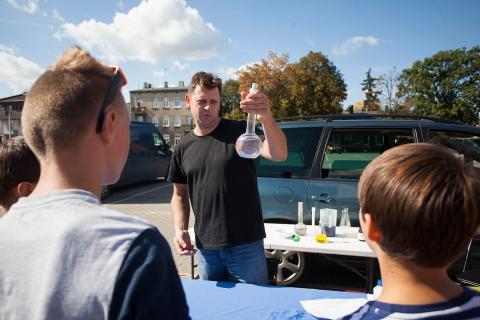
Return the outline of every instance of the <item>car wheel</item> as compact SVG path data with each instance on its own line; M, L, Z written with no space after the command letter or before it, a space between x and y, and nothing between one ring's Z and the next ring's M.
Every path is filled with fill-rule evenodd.
M305 268L306 260L304 253L293 251L287 250L265 249L265 256L268 258L276 258L278 261L278 267L276 279L276 284L282 286L286 286L290 285L294 283L300 278L303 273Z

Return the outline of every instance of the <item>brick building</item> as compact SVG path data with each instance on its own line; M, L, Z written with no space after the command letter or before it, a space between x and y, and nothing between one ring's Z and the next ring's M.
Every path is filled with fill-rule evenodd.
M165 82L163 87L153 87L148 83L144 83L143 89L135 90L130 91L131 115L131 121L137 121L150 122L157 125L165 140L173 146L177 144L181 139L184 136L192 130L193 124L190 110L187 109L185 103L185 96L188 90L183 81L179 81L178 87L169 87L168 82Z
M8 138L14 136L21 135L21 111L22 111L25 99L27 93L25 92L21 94L3 98L0 99L0 140L3 141Z

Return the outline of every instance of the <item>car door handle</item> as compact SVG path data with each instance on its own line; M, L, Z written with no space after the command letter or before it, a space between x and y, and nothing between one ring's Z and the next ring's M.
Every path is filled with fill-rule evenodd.
M324 203L328 203L332 202L333 198L332 197L328 197L328 195L322 196L324 195L319 195L321 196L311 196L312 200L317 201Z

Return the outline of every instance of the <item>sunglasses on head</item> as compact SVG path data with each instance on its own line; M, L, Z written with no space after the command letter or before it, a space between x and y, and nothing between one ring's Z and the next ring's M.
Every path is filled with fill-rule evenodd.
M105 115L105 111L106 107L112 103L115 99L119 85L123 86L127 84L127 80L123 72L120 67L116 66L112 66L112 70L114 71L114 76L111 82L106 95L102 103L97 120L96 131L98 133L102 131L103 124Z

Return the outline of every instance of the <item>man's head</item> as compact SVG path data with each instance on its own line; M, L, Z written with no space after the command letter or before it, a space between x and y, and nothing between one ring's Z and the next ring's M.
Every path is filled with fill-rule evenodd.
M210 73L202 72L198 72L192 77L186 98L186 106L191 109L192 116L196 126L203 130L207 130L215 128L218 123L221 99L221 80Z
M40 167L39 162L22 137L16 137L6 141L0 145L0 205L7 210L21 197L29 195L33 190L39 178L40 172Z
M119 179L114 177L124 164L128 153L129 137L129 120L125 102L120 90L126 81L119 69L104 64L95 59L87 52L77 47L72 47L64 52L34 83L27 96L22 114L22 128L26 140L41 162L48 161L54 155L64 151L76 152L79 145L86 136L95 134L104 141L116 144L108 156L112 168L106 180ZM115 130L116 139L111 135Z
M359 182L360 220L367 238L376 243L388 256L399 261L408 262L424 267L446 267L456 259L463 251L480 224L480 180L473 168L444 148L430 144L419 143L404 145L390 149L372 161L363 172Z

